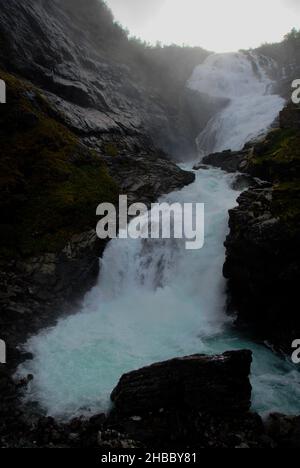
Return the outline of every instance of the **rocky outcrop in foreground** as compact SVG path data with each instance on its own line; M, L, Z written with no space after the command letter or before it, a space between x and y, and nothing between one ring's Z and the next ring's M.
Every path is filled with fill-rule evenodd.
M248 378L252 361L251 352L247 351L229 352L216 356L194 355L160 363L123 375L119 383L112 393L111 398L114 405L113 415L124 416L139 416L146 415L153 411L168 410L178 411L188 410L195 410L212 414L242 414L250 410L251 401L251 386Z
M111 395L114 406L108 422L115 426L120 432L124 432L148 445L159 447L177 446L203 447L212 445L221 447L239 445L243 442L239 437L238 432L246 431L245 439L250 440L255 438L261 429L259 418L249 413L251 402L251 386L248 378L252 359L250 351L238 351L216 356L195 355L156 364L124 375Z
M23 412L10 394L5 393L13 384L8 376L0 404L0 411L3 416L0 421L0 443L2 447L45 447L98 448L104 450L139 448L164 450L197 450L203 448L299 448L299 440L300 423L299 419L275 414L270 416L265 425L258 415L250 412L251 398L251 388L249 376L252 357L249 350L228 352L216 356L194 355L155 364L122 376L119 383L112 393L113 409L109 415L99 414L89 419L77 418L63 425L53 419Z

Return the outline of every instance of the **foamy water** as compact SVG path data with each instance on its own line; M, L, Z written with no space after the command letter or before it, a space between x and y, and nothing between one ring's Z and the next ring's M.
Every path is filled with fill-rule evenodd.
M188 84L190 88L207 95L216 101L220 99L229 99L228 105L220 112L210 120L197 139L199 149L203 156L210 153L221 151L225 149L238 150L242 149L245 143L265 132L273 122L284 105L284 101L279 95L271 94L273 83L267 73L265 59L253 54L249 56L241 53L229 53L227 54L217 54L209 56L203 64L196 67ZM265 69L261 64L265 63ZM271 63L266 64L271 67Z

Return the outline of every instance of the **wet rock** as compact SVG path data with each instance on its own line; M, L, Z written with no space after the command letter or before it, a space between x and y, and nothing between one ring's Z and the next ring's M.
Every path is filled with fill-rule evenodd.
M299 265L300 261L299 202L299 109L290 103L280 114L279 122L280 128L271 130L266 136L246 144L242 154L248 154L246 159L239 168L240 173L233 183L233 188L240 190L251 187L239 197L237 207L229 212L229 221L230 233L225 243L226 249L226 259L224 267L224 275L228 280L228 307L230 312L237 313L237 324L251 330L257 338L268 341L279 350L291 355L291 343L300 336L300 321L295 309L286 305L298 302L297 284L300 276ZM225 161L223 167L231 172L235 167L232 161L233 153L225 151L225 155L212 155L212 162L220 165L220 161ZM225 165L228 159L229 166Z
M248 378L251 362L251 352L246 351L224 353L223 355L211 357L200 355L174 359L166 362L156 364L130 373L123 376L111 396L114 406L114 412L118 414L126 414L132 416L165 409L188 408L211 413L223 413L246 412L250 409L251 387ZM238 392L239 398L235 397Z
M157 200L159 196L173 191L178 190L195 181L195 174L191 172L182 170L175 164L159 156L141 156L137 157L133 156L121 156L107 162L110 174L114 176L120 187L121 193L127 193L130 204L138 201L148 205Z
M271 184L269 183L253 177L247 174L238 174L232 183L231 186L234 190L241 191L245 190L250 187L257 188L266 188L271 187Z
M209 170L210 168L210 166L208 165L206 165L201 162L193 166L193 170Z
M279 120L280 118L280 127L283 129L291 129L300 130L300 108L297 106L290 104L284 108L280 113Z
M221 152L212 154L204 157L202 163L213 166L213 167L217 167L227 172L232 173L240 171L240 172L244 172L246 169L250 152L248 149L241 151L232 151L228 150Z
M265 424L267 434L271 439L275 441L276 445L281 448L292 449L300 449L300 416L288 416L281 414L276 413L270 415L267 420Z
M3 448L76 448L125 449L163 449L186 450L206 448L269 448L285 446L287 442L295 447L297 443L299 423L296 418L281 416L279 423L277 417L264 427L260 417L248 411L251 397L251 388L248 376L250 371L251 351L236 351L217 356L207 356L199 355L175 359L130 373L122 377L112 396L117 404L109 416L102 414L96 415L89 419L76 418L66 423L62 423L50 417L41 417L38 408L29 410L20 406L14 384L5 368L0 367L0 387L1 391L0 414L0 443Z
M19 76L17 81L11 74L7 86L13 97L13 131L25 134L42 120L50 131L46 138L38 138L34 149L39 154L39 144L46 153L49 146L54 156L62 150L56 143L59 138L52 138L53 124L63 125L58 134L76 143L76 152L72 145L69 158L70 167L67 172L65 183L72 179L69 172L76 174L78 168L96 164L93 158L97 158L97 165L106 162L112 177L119 183L119 191L129 194L129 202L153 202L161 195L180 188L194 180L194 174L183 171L173 163L167 161L167 156L159 147L164 135L168 141L167 147L179 145L173 127L169 120L168 108L161 104L159 97L138 78L129 66L120 61L118 45L107 55L104 42L108 38L95 34L101 30L100 23L114 36L117 32L111 16L104 5L94 0L87 5L83 0L76 1L76 7L67 0L50 2L40 1L24 6L20 0L3 3L0 20L0 67ZM70 308L69 300L74 301L94 285L99 271L99 259L107 243L98 239L95 231L97 219L95 214L95 225L93 230L93 219L79 229L77 219L65 221L69 226L48 226L46 220L42 222L47 238L37 253L20 251L20 242L13 243L18 261L1 260L0 285L1 293L0 302L1 308L0 325L5 336L13 346L22 335L22 342L29 333L54 321L59 311ZM68 188L64 187L57 198L66 204L62 219L68 213L73 201ZM32 186L29 175L33 173L37 164L29 168L24 161L24 185ZM41 236L39 230L31 234L30 226L21 232L29 231L33 246ZM9 202L20 196L19 187L7 198ZM63 234L59 247L47 245L54 239L60 239L61 230ZM61 169L55 167L52 185L57 182ZM13 224L8 221L4 227L15 232ZM41 219L44 215L37 209L34 218ZM90 205L110 200L95 199ZM87 196L76 192L74 199ZM32 42L37 44L37 50L33 53ZM1 138L12 130L9 124L9 132L5 129ZM20 193L26 201L27 194ZM49 162L55 166L53 157ZM35 182L41 176L35 175ZM180 139L187 140L182 134ZM110 58L116 55L116 61ZM95 185L101 185L98 180Z
M116 431L110 430L105 430L103 431L99 431L97 438L97 442L99 447L103 449L139 449L143 448L142 444L132 439L127 436Z
M264 446L262 421L257 415L249 413L251 397L251 386L249 380L251 357L251 351L235 351L216 356L195 355L159 363L124 375L111 395L114 406L107 422L108 427L114 427L119 431L127 434L151 447L207 447L237 447L244 443L250 446Z
M274 194L274 188L256 189L245 191L238 199L238 206L230 211L230 232L225 243L226 249L226 259L224 267L224 275L229 281L228 285L230 294L229 308L237 312L238 324L254 331L258 338L269 341L278 348L291 354L291 345L293 340L300 336L300 320L295 308L286 306L287 302L291 304L298 302L297 284L299 276L299 241L297 230L293 230L279 218L274 215L272 207Z
M79 134L84 135L92 142L94 137L100 139L118 134L125 138L133 136L136 144L142 147L143 137L147 136L155 147L179 157L187 152L193 156L196 152L195 139L200 130L201 123L189 118L188 110L190 106L184 90L185 79L183 74L182 86L178 90L180 97L177 105L171 95L166 99L166 91L161 84L158 90L148 75L147 62L144 69L139 61L139 54L135 48L130 45L123 31L116 26L110 13L99 1L91 0L87 3L83 0L77 0L76 4L67 0L58 1L54 0L50 4L42 0L25 7L20 0L12 0L2 5L0 24L1 41L0 62L2 68L15 72L33 82L48 93L48 97L60 118ZM196 64L209 54L204 51L198 59L195 57L187 68L186 80ZM35 50L31 47L33 43L37 44Z

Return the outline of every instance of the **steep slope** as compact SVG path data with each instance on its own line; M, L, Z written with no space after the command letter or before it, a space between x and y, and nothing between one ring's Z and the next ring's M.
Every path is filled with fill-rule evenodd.
M138 74L138 63L141 53L153 72L156 68L147 57L147 51L142 45L130 43L124 31L113 22L112 15L103 2L96 0L57 1L31 0L25 3L19 0L0 1L0 78L5 80L7 85L7 105L0 106L1 171L0 183L1 193L1 321L2 337L12 345L32 326L36 329L47 322L47 308L53 301L58 304L75 293L80 295L93 283L99 268L98 258L106 244L95 237L96 208L99 203L115 201L119 193L128 193L133 201L153 201L160 195L181 187L194 180L193 174L185 172L169 161L161 148L189 144L190 135L176 141L178 113L163 102L156 87L152 89L146 72ZM176 90L183 77L169 88Z
M1 1L0 30L1 47L0 60L2 66L27 78L50 93L48 97L57 111L62 113L64 121L90 145L96 146L110 156L109 145L113 145L116 152L141 150L152 144L159 148L177 155L181 153L193 153L195 149L191 133L181 114L184 110L184 104L181 105L180 96L174 102L169 95L173 91L177 93L176 78L182 88L180 92L182 96L185 82L195 65L201 62L207 53L201 49L187 51L190 61L182 53L179 61L183 65L178 69L185 71L171 76L168 84L158 78L165 74L166 68L165 64L172 53L171 49L162 50L157 53L129 40L123 30L113 22L113 17L103 2L96 0L83 1L55 0L48 2L44 0L31 0L25 4L21 0ZM178 57L177 52L171 62L175 64Z
M291 82L300 77L300 33L293 29L289 34L287 34L282 42L273 44L264 44L255 51L265 56L270 60L270 69L272 77L276 80L276 84L274 92L281 94L285 99L290 99L291 95Z

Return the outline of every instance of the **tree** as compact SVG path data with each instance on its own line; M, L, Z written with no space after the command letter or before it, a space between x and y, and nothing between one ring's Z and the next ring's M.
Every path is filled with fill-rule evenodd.
M298 30L295 28L293 28L289 33L284 36L284 40L287 41L293 41L299 39L300 39L300 30Z

